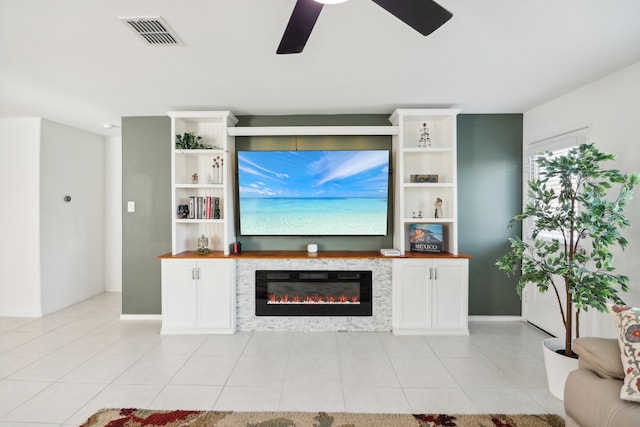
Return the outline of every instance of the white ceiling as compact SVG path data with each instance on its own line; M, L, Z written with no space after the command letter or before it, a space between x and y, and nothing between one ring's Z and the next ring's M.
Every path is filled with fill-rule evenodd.
M278 55L274 54L296 0L0 0L0 117L38 116L105 135L118 135L118 129L104 130L102 123L119 124L121 116L157 116L172 110L208 110L229 109L237 115L261 114L389 113L396 107L459 107L463 113L508 113L521 112L640 60L640 0L439 0L440 4L453 13L453 19L425 38L369 0L351 0L343 4L325 6L302 55ZM148 46L117 18L135 16L162 16L183 41L184 46Z

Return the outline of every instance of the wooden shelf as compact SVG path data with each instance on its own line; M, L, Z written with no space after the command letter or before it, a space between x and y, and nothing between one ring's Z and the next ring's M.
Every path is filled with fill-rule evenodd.
M403 219L403 222L408 224L412 223L416 223L418 224L423 223L427 224L430 223L434 223L438 224L440 223L445 224L454 222L454 218L439 218L427 217L417 218L411 217L407 217Z
M426 154L443 153L450 153L456 150L452 147L406 147L401 150L406 153L416 154L420 154L422 153Z
M288 259L292 258L297 259L348 258L425 258L452 259L470 259L471 256L461 253L455 255L448 253L426 253L406 252L405 255L397 256L384 256L377 251L320 251L314 254L311 254L305 251L277 251L248 251L238 254L225 255L223 251L212 251L208 254L202 255L194 251L186 251L173 255L169 253L158 256L161 259L173 258L171 259L210 258L255 259L253 258L266 259Z
M225 153L225 150L220 148L204 149L182 149L174 148L174 154L179 155L191 156L195 156L215 154L221 154Z
M217 184L186 184L176 183L175 186L176 189L209 189L218 188L223 189L225 188L224 184L221 183Z

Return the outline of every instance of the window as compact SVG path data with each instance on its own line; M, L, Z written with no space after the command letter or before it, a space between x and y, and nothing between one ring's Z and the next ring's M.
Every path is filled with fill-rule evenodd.
M539 155L543 152L550 151L554 157L564 155L572 148L588 142L588 127L571 132L531 143L528 146L525 154L524 165L524 179L526 187L529 180L536 179L540 176L542 170L537 161ZM523 240L530 240L533 229L533 219L529 218L523 224ZM550 240L555 239L563 240L563 236L557 232L543 232L538 234L538 238L546 239ZM555 182L551 181L546 184L552 187L558 193L560 189L560 181ZM529 202L529 197L527 191L527 187L524 188L525 204Z

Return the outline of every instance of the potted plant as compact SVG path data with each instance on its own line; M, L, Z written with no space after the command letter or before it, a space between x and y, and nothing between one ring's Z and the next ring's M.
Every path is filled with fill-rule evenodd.
M203 143L203 137L199 136L196 136L194 132L186 132L182 135L176 135L176 149L212 149L212 146Z
M509 225L524 221L523 230L529 229L532 244L517 237L510 238L510 251L497 261L496 265L508 275L521 274L515 290L521 295L525 286L530 283L541 292L554 291L564 326L565 333L562 351L565 356L572 356L572 338L579 337L580 313L591 308L606 312L608 302L623 303L617 292L628 290L629 277L614 273L612 248L618 246L624 250L628 243L620 231L630 225L623 212L631 197L633 187L640 181L637 174L624 174L615 169L605 169L601 163L615 159L615 155L602 153L592 144L583 144L569 150L565 155L555 155L550 152L542 153L537 159L539 178L528 181L529 202L525 206L522 213L515 216Z

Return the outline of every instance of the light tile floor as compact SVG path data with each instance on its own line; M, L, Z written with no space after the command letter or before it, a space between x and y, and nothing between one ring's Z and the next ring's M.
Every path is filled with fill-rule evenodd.
M419 413L555 413L564 416L562 403L547 391L540 341L546 336L531 326L520 322L470 322L471 335L467 337L394 336L390 333L285 333L263 332L211 335L160 336L160 321L120 321L121 293L106 293L40 319L0 317L0 427L55 426L79 426L92 413L103 407L123 407L253 411L320 411Z

